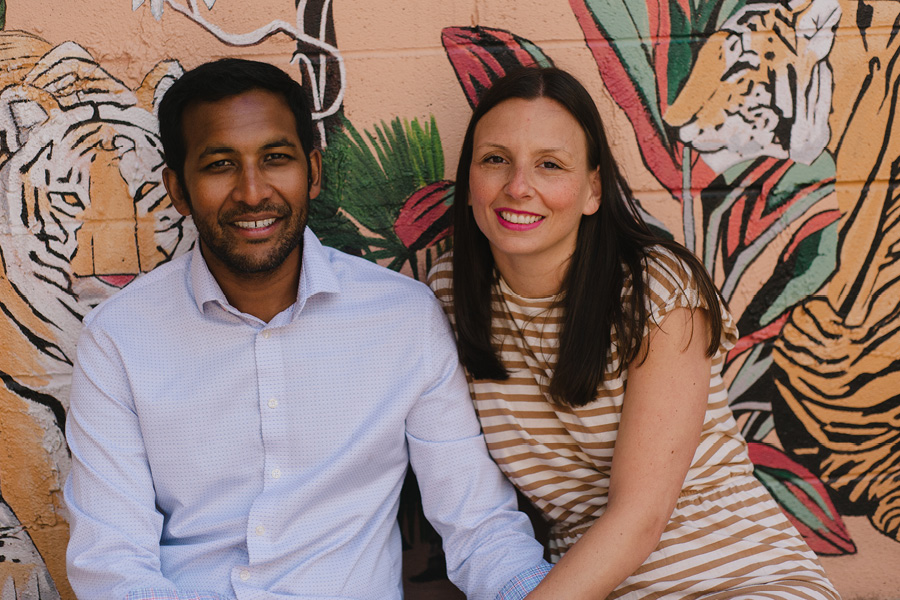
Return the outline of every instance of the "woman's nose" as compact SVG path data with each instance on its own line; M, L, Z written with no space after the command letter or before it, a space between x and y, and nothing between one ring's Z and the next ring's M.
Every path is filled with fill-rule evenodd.
M514 198L525 197L530 196L532 191L531 172L527 167L521 166L512 168L509 174L509 179L506 185L506 191L508 195Z

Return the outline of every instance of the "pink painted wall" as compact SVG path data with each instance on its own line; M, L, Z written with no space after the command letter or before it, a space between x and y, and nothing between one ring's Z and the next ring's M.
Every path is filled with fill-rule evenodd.
M696 251L723 290L744 336L726 365L731 397L760 476L805 535L845 598L896 598L900 587L900 367L897 195L900 142L890 136L898 103L897 76L888 67L897 56L897 3L860 0L800 0L748 5L745 0L614 0L324 1L266 0L72 0L61 2L6 0L4 33L0 34L0 256L0 377L0 526L11 527L0 550L0 597L72 599L65 577L66 513L60 490L70 464L61 430L74 345L82 315L130 279L190 247L194 234L163 199L152 114L160 95L181 71L218 56L239 55L269 61L296 75L314 94L332 178L351 172L341 194L327 186L310 224L326 242L356 251L418 278L446 241L446 195L453 185L456 154L478 85L484 85L516 63L549 62L574 72L595 96L622 168L653 224ZM390 187L401 175L389 165L375 173L348 162L349 128L373 133L383 127L399 133L388 155L406 144L425 149L439 161ZM97 144L84 156L65 133L93 120L100 114ZM410 224L411 198L430 208L430 230ZM62 216L57 224L28 219L34 207ZM83 174L84 186L57 184L71 168Z

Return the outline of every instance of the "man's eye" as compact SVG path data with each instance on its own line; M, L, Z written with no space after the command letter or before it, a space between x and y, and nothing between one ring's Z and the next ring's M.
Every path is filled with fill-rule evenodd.
M540 164L543 168L552 169L561 169L560 165L552 161L544 161Z
M275 161L287 161L292 159L292 156L284 153L271 153L266 156L266 160L270 162Z
M210 163L205 166L205 170L220 170L225 168L230 165L230 161L223 159Z

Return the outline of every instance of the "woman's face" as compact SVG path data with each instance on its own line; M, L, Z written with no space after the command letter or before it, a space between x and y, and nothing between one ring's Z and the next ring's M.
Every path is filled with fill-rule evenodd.
M589 169L586 137L576 119L557 102L542 97L534 100L512 99L502 102L485 114L475 128L469 183L469 201L476 223L489 241L496 264L506 278L525 269L533 275L555 271L564 265L574 251L581 216L595 213L599 207L601 186L598 169Z

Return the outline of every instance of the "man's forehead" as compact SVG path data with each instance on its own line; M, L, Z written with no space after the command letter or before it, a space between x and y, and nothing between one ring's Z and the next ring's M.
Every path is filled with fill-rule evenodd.
M254 89L213 101L196 101L187 105L183 114L182 131L188 151L207 153L209 148L233 149L239 146L269 147L282 146L300 146L294 115L284 97L277 93L265 90Z

